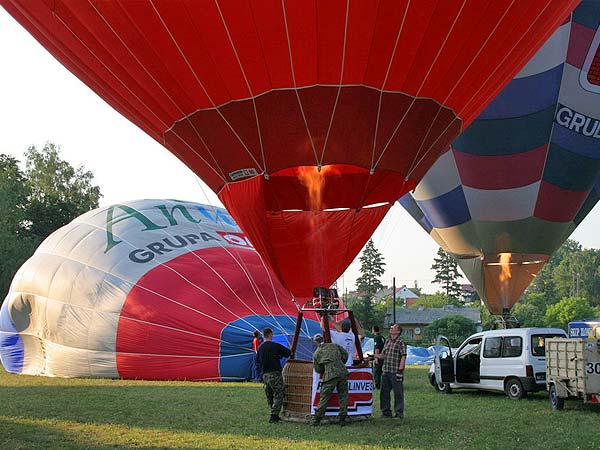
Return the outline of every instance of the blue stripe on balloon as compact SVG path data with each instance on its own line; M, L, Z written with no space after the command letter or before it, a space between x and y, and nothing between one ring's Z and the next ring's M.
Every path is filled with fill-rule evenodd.
M501 156L522 153L539 147L548 143L551 135L553 120L557 107L553 105L546 109L523 117L489 120L476 120L460 135L456 138L452 145L453 149L465 153L482 156Z
M547 182L566 190L573 191L588 191L593 187L597 180L600 169L600 159L593 159L565 149L555 144L551 144L549 149L542 179Z
M425 231L430 235L433 228L433 226L432 224L424 214L420 221L418 222Z
M560 146L561 147L579 155L600 160L600 139L578 133L563 126L555 122L551 140L551 142ZM589 131L596 130L595 134L600 135L600 120L594 129L593 119L590 119ZM581 127L579 131L583 131Z
M11 373L22 373L24 357L24 348L22 340L18 333L16 328L8 312L8 301L5 301L0 309L0 360L5 369Z
M590 0L588 1L582 1L580 5L574 10L573 15L573 21L577 23L585 26L594 30L597 30L600 23L600 11L598 7L598 0Z
M398 201L403 208L416 220L429 235L433 227L427 218L425 217L423 212L410 193L408 193L399 199Z
M560 65L541 73L522 78L514 79L508 84L494 100L480 115L477 119L498 119L524 116L547 108L556 103L559 93L564 64Z
M273 340L287 346L291 347L293 337L295 330L296 317L283 315L279 316L265 316L253 315L231 322L225 326L221 333L220 355L219 362L219 373L223 381L242 381L251 379L251 370L254 353L252 347L253 331L257 330L261 331L266 327L272 328L274 335ZM299 359L312 360L313 345L311 337L316 333L322 333L320 326L316 321L305 319L301 331L300 339L295 356Z
M416 201L420 208L424 213L431 225L436 228L446 228L462 224L470 220L471 218L462 187L462 185L438 197L428 200Z

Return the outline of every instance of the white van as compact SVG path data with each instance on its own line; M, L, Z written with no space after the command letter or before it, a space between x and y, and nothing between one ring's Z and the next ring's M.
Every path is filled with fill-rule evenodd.
M510 399L520 399L529 392L545 389L546 370L545 363L545 339L552 337L567 337L565 330L554 328L515 328L480 332L469 337L453 354L450 343L446 337L439 335L435 359L429 371L430 382L441 393L450 393L453 388L467 388L498 391L505 392ZM447 345L448 350L440 351L439 347Z

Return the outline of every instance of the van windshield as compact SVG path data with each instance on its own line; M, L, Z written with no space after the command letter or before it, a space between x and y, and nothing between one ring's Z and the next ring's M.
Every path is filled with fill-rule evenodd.
M537 356L544 357L545 355L545 340L549 338L560 337L566 337L562 334L533 334L531 337L531 351L533 356Z

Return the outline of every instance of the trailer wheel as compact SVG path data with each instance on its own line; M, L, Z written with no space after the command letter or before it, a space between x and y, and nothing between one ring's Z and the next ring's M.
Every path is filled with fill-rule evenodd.
M520 380L516 378L510 378L506 383L505 388L505 392L508 397L513 400L518 400L525 397L526 393Z
M549 397L552 409L555 410L563 410L564 406L564 398L558 396L556 388L554 384L551 384L550 387L549 393Z

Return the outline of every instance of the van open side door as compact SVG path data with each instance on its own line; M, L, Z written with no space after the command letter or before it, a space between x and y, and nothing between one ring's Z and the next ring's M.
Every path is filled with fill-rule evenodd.
M439 335L435 347L435 377L438 382L447 383L455 383L455 367L450 342L445 336ZM448 349L441 349L445 346Z

